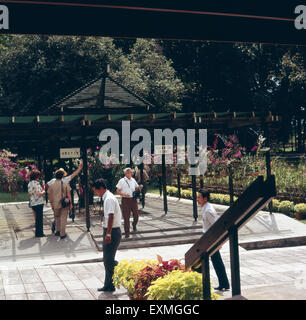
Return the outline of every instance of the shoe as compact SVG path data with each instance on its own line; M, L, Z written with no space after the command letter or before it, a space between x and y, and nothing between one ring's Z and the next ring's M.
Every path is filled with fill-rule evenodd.
M60 236L60 239L64 239L68 236L66 235L62 236Z
M55 236L60 236L60 232L59 231L55 233Z
M226 291L230 289L229 287L224 287L220 286L215 288L213 288L217 291Z
M125 238L129 238L131 236L129 234L125 234Z
M136 226L133 226L133 231L136 232L137 230Z
M116 290L114 286L110 287L105 287L105 286L101 288L96 289L98 290L96 291L102 292L100 291L105 292L114 292Z

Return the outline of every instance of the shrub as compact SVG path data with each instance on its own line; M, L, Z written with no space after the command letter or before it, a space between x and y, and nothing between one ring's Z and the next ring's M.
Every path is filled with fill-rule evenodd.
M184 265L180 263L180 261L175 259L167 261L162 261L162 258L158 256L159 258L159 263L153 264L155 265L150 265L141 270L136 276L134 273L135 281L135 285L132 297L133 299L142 300L147 299L146 294L152 282L170 273L171 271L180 269L181 270L185 269Z
M181 197L184 198L188 199L192 199L192 191L188 190L182 190L181 193Z
M203 299L202 275L196 272L190 271L185 272L181 270L174 270L164 277L153 281L151 285L148 289L147 296L148 300L198 300ZM212 291L212 295L211 296L212 300L217 300L220 296Z
M296 204L294 207L294 211L298 213L301 213L306 214L306 203L298 203L300 204Z
M178 188L169 186L167 186L167 194L171 196L177 196L178 194Z
M135 278L138 273L144 268L150 265L153 265L157 263L157 261L151 260L141 260L127 259L119 262L119 264L114 268L113 281L114 285L119 289L121 285L122 286L126 289L127 289L129 295L132 295L134 290L135 284Z
M294 206L293 202L289 201L281 201L279 207L278 206L278 211L284 213L288 213L293 212L294 208Z

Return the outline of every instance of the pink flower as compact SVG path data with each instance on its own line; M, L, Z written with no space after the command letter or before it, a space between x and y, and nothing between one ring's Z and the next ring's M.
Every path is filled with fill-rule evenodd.
M239 151L233 156L236 158L240 158L242 155L240 151Z
M258 149L260 147L258 146L254 146L251 150L252 152Z

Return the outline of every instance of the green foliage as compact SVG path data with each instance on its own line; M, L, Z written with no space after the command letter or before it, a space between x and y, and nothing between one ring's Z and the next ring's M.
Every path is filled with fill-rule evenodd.
M290 201L281 201L281 202L278 208L279 212L284 213L290 213L294 211L294 203Z
M137 39L130 52L126 57L121 56L120 61L122 63L116 63L111 67L114 71L114 77L118 80L122 81L126 86L140 95L147 98L147 100L157 107L159 110L168 111L181 109L181 105L180 101L185 90L184 86L180 79L177 76L175 70L172 66L172 62L165 57L157 41L144 39Z
M306 214L306 203L298 203L300 204L296 204L294 207L294 212Z
M178 260L174 259L167 261L163 261L159 255L159 262L153 265L147 266L140 271L136 276L134 273L135 281L135 286L133 294L133 299L142 300L147 299L146 294L152 282L159 278L161 278L168 274L174 270L184 270L185 266Z
M157 263L157 261L151 260L143 260L127 259L119 262L119 264L115 267L113 277L113 282L117 289L121 287L119 286L123 286L126 290L127 289L129 295L133 295L135 287L136 275L143 269L149 265L152 265Z
M198 300L203 299L203 292L202 275L196 272L185 272L181 270L175 270L167 275L154 281L148 289L148 293L147 294L148 300ZM215 293L211 289L212 293L211 296L212 300L217 300L220 296Z
M38 114L59 100L98 76L104 71L107 63L111 66L110 75L135 92L153 104L158 106L158 111L174 110L181 107L180 101L184 90L184 86L177 76L169 60L162 55L157 44L154 40L139 39L134 44L130 42L128 46L134 45L130 49L126 48L124 53L120 45L116 47L111 38L82 37L72 36L32 36L14 35L6 39L0 38L0 107L2 113L15 114ZM5 50L1 48L5 45Z

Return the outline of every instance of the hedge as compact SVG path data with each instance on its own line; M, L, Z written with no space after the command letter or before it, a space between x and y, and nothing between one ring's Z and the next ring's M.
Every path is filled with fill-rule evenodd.
M306 213L306 203L301 203L294 205L294 203L290 201L280 201L276 199L272 199L272 210L278 212L289 214L293 214L296 212L302 213ZM226 194L212 193L210 195L210 202L217 204L229 205L230 203L230 195ZM167 193L168 195L177 197L178 195L178 188L171 186L167 186ZM185 189L181 189L181 198L192 199L192 191L190 190ZM268 205L264 209L269 210ZM234 201L238 199L234 196Z

